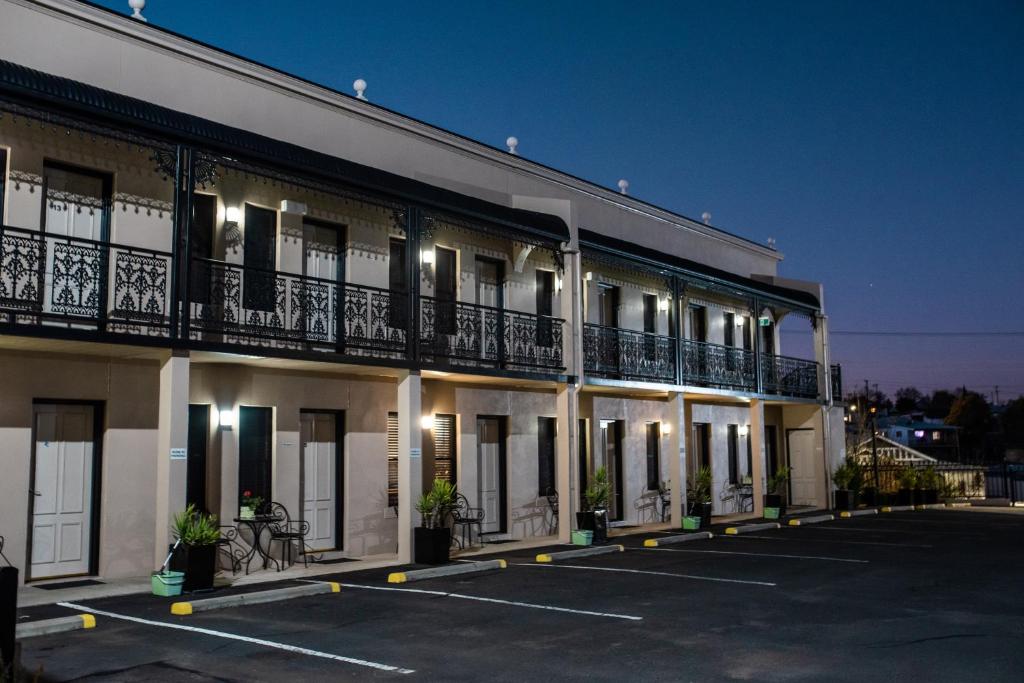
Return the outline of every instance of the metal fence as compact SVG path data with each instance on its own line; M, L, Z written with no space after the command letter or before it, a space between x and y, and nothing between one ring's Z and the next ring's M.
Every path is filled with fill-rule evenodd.
M940 463L932 466L945 483L945 492L949 495L960 498L986 498L988 489L988 474L985 467L966 465ZM901 472L908 467L916 470L919 474L930 465L910 464L904 465L888 463L879 463L877 470L877 489L882 492L895 492L901 489L900 478ZM863 473L863 486L868 487L876 486L875 470L869 457L862 463Z
M988 467L985 479L985 494L987 498L1007 498L1013 504L1024 501L1024 464L1018 463L1003 463Z

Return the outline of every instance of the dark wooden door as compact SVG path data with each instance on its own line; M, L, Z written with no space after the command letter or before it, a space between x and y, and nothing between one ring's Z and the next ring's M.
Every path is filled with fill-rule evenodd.
M276 212L266 209L246 204L243 254L245 270L244 285L244 305L245 309L267 312L274 312L277 299L276 282Z
M246 491L250 491L252 495L261 497L264 502L270 502L272 494L272 408L242 406L239 410L239 427L238 482L239 496Z
M210 406L205 404L189 404L186 499L186 504L194 505L198 510L208 511L207 502L207 453L209 430L209 416Z

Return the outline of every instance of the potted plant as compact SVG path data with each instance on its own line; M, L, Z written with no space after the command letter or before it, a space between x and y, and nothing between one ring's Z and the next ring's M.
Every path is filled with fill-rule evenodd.
M767 492L763 498L763 504L766 511L769 509L777 510L779 518L786 514L786 491L791 470L789 467L779 467L773 476L768 477L767 486Z
M907 505L913 505L915 502L915 490L918 485L918 474L915 469L908 467L902 467L897 474L897 483L898 487L897 496L897 504L902 506Z
M918 482L920 497L919 502L926 504L934 504L938 503L939 491L943 483L943 477L939 474L934 466L927 466L919 475Z
M456 487L444 479L435 479L430 491L422 495L416 507L421 515L422 525L414 529L414 561L418 564L442 564L449 562L449 552L451 541L451 529L448 523L456 502Z
M606 467L602 466L595 471L593 480L584 493L585 510L576 513L577 519L577 528L584 530L593 531L592 542L596 544L607 542L607 506L610 498L611 488Z
M835 510L851 510L855 508L857 495L861 485L861 467L853 458L847 458L845 462L837 468L833 474L833 482L836 486L835 497Z
M211 589L216 571L217 543L220 539L220 530L216 516L199 512L191 503L185 510L175 515L172 522L172 533L175 539L180 540L180 544L172 559L172 569L185 572L185 577L182 590L186 592Z
M263 504L263 500L260 496L252 494L251 490L244 490L240 500L240 512L239 517L242 519L253 519Z
M703 466L697 470L696 474L687 484L687 503L689 508L687 518L684 518L684 529L708 528L711 524L712 506L711 498L712 484L712 473L709 466Z

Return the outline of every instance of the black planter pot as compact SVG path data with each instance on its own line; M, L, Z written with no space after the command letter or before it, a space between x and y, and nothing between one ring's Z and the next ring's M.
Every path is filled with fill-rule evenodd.
M890 492L881 492L876 497L876 504L880 506L892 505L896 504L897 496Z
M786 504L783 496L776 494L766 494L763 498L763 503L765 508L778 508L780 517L786 514Z
M912 489L900 488L897 493L897 505L901 506L914 504L914 490Z
M923 504L938 504L939 493L937 489L923 489L921 492L921 499Z
M182 588L183 592L193 592L199 590L209 590L213 588L213 582L216 571L217 545L207 545L199 546L181 545L173 555L170 565L172 570L185 572L185 576Z
M435 528L415 527L414 532L414 562L418 564L443 564L449 562L449 553L451 541L451 529L447 527Z
M694 503L690 503L688 516L701 517L700 528L705 529L710 527L712 514L712 503L710 502Z
M877 490L873 487L867 487L862 490L860 497L861 502L868 507L873 507L879 504L879 496Z
M852 510L855 508L855 492L848 490L835 490L835 510L845 511Z
M595 544L607 543L607 511L602 509L590 511L577 512L577 527L582 530L589 530L593 532L592 542Z

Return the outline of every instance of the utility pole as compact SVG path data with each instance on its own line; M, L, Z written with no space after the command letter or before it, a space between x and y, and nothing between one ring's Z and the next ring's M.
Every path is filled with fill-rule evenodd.
M880 484L878 464L878 460L876 436L876 406L871 406L869 409L871 428L872 457L876 500L879 493Z

